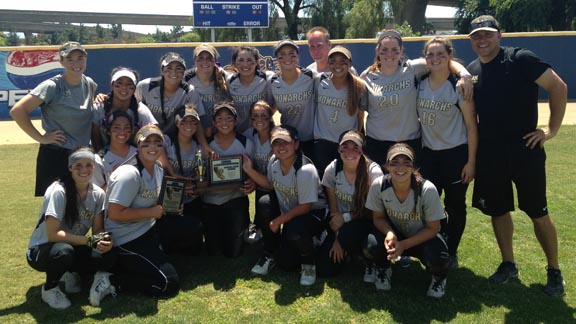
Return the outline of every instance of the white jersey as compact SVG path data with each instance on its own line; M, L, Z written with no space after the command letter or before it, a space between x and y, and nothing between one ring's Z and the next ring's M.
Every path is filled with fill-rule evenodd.
M360 76L368 86L368 101L366 127L367 136L382 141L391 141L396 142L416 139L420 137L420 126L416 110L417 92L417 81L421 75L425 74L426 68L424 60L411 60L400 66L392 76L386 76L382 72L365 70Z
M60 221L60 229L68 233L82 236L87 234L93 223L93 218L104 211L105 195L104 191L96 185L90 185L88 191L85 201L83 202L78 201L78 221L70 227L64 222L64 218L66 206L66 195L64 185L60 182L55 180L48 188L44 196L37 224L31 236L28 247L31 248L48 242L47 226L45 217L54 217Z
M355 188L355 184L348 181L345 176L343 169L337 170L337 160L333 160L326 168L323 176L322 183L323 186L333 189L335 193L337 201L338 211L342 213L352 213L356 212L353 207ZM381 167L375 162L371 162L368 169L369 183L372 183L374 180L383 175Z
M314 139L320 139L332 142L337 143L340 135L345 131L352 129L358 129L358 117L357 113L353 115L348 115L348 95L349 91L347 86L341 89L336 89L333 84L329 74L322 74L318 80L318 85L316 87L316 114L314 126ZM361 102L357 109L362 110L366 110L367 98L367 91L360 98Z
M90 142L92 126L93 112L93 100L97 85L92 79L83 75L81 81L78 85L71 85L64 81L61 75L44 81L31 91L30 94L35 96L45 102L41 106L42 126L43 130L47 133L55 131L63 131L66 138L66 142L62 144L55 144L63 147L67 149L75 149L81 146L88 146Z
M443 150L452 148L467 143L467 131L461 110L459 108L459 103L463 101L455 87L457 80L455 76L451 76L450 80L446 80L438 89L432 91L428 78L423 79L419 85L417 109L422 129L422 138L423 146L435 150Z
M157 121L159 126L165 134L169 134L175 130L175 117L180 111L184 109L184 105L188 103L195 105L200 116L206 114L200 97L192 85L182 82L176 93L169 97L164 97L163 103L161 99L164 95L161 91L163 81L160 76L155 78L148 78L139 82L136 88L135 95L137 99L145 104L150 110Z
M123 165L117 168L111 175L106 195L106 211L111 202L129 208L148 208L156 205L157 203L162 183L164 172L159 163L155 163L152 175L144 168L140 173L136 166L128 165ZM151 229L154 225L156 220L153 218L148 218L137 221L125 222L111 220L106 214L105 221L105 227L107 231L113 233L115 247L129 242L141 236Z
M379 212L384 212L385 214L395 227L404 237L410 237L414 235L424 228L426 222L440 220L445 218L444 210L436 188L430 181L425 180L422 186L422 192L415 207L414 190L411 190L407 198L404 202L400 202L394 192L389 175L387 175L374 180L370 187L366 203L366 208Z
M166 152L168 160L176 176L177 175L192 178L196 177L197 173L196 169L197 165L196 155L198 150L203 154L202 147L194 140L192 140L191 148L187 151L183 150L179 147L177 147L178 143L176 139L173 141L169 136L165 136L165 142ZM193 199L185 196L183 203L191 202Z
M250 139L254 145L254 153L251 157L253 163L256 171L264 175L268 174L267 173L267 166L271 156L272 156L272 151L271 144L269 139L263 143L260 141L258 133L252 126L249 129L245 131L243 135Z
M327 204L322 191L323 191L317 171L313 163L306 157L302 157L304 161L297 172L293 166L285 176L281 169L281 161L274 156L269 160L267 175L269 182L273 185L278 201L281 213L285 214L300 204L313 203L312 210L326 208Z
M196 73L195 68L186 72L185 77L186 82L192 85L200 97L204 108L205 114L205 118L202 119L202 124L204 128L213 126L212 125L213 107L215 103L222 101L227 101L231 99L229 93L222 94L220 93L216 94L215 84L213 80L208 84L201 82ZM223 69L222 73L226 75L227 71L226 73Z
M232 144L228 148L224 149L220 148L214 139L209 139L209 145L213 150L217 152L219 157L224 157L228 156L245 154L251 157L254 153L254 145L251 140L250 140L241 134L236 134L236 138ZM205 192L202 196L203 202L215 205L221 205L233 199L241 197L245 195L239 188L234 189L229 189L213 190Z
M127 156L120 156L116 154L109 150L106 151L102 150L96 155L96 159L100 161L95 169L93 179L99 179L99 181L94 183L102 187L103 184L107 184L113 171L121 165L125 164L132 165L137 165L136 153L137 155L137 148L133 146L129 146L129 150ZM102 175L103 179L102 186L100 183L100 174ZM102 153L103 154L101 159L100 157ZM98 173L98 176L95 175Z
M317 77L317 73L303 68L299 77L291 84L286 83L282 78L280 73L275 74L270 81L276 106L281 114L281 124L294 127L298 131L299 141L310 141L314 139L313 134L314 129L315 107L315 80Z
M111 109L111 111L106 114L104 108L104 103L98 103L94 105L93 119L92 123L100 128L100 136L102 140L102 143L105 147L109 142L109 134L107 134L107 116L117 109ZM137 109L138 119L137 123L133 112L130 108L125 112L132 118L134 133L143 126L151 124L159 124L148 107L142 103L139 103Z
M259 100L264 100L272 106L274 102L274 99L272 95L270 83L268 82L274 73L270 71L263 71L257 70L253 80L248 86L241 83L239 75L235 73L228 76L229 91L232 98L238 115L236 129L238 132L242 133L251 126L251 122L250 109L251 105Z

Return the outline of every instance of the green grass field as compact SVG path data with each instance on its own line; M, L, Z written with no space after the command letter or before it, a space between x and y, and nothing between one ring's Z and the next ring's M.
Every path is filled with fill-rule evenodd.
M562 298L550 298L541 289L545 281L545 259L533 233L531 222L525 214L518 211L514 213L515 227L514 241L517 261L520 269L520 279L503 286L490 285L487 280L501 261L488 218L470 207L467 227L460 249L460 268L449 274L447 295L439 301L424 296L430 280L418 262L413 261L410 269L396 269L392 278L393 289L387 293L376 292L374 286L362 283L363 266L351 265L338 278L320 279L310 288L300 287L298 274L275 269L265 278L251 276L250 269L259 254L260 245L249 246L242 257L235 259L219 257L174 257L174 263L181 276L182 290L175 298L160 300L138 295L126 294L105 298L100 309L90 306L87 299L87 290L71 297L73 306L64 311L54 311L42 302L39 291L45 277L28 266L25 256L29 236L36 222L41 199L33 196L35 158L38 145L2 145L0 197L4 200L0 206L0 258L3 264L0 268L0 323L111 323L398 323L576 323L576 297L575 293L576 267L574 252L576 248L576 174L572 171L576 154L576 126L564 126L557 138L547 144L549 209L559 232L560 261L566 282L567 295Z

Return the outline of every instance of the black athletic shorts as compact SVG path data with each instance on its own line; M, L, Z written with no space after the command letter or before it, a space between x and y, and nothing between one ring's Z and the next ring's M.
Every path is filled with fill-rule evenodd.
M531 149L525 145L525 141L508 142L501 140L489 140L481 139L479 142L474 190L472 203L473 207L480 209L483 213L492 216L499 216L514 210L514 201L512 183L515 183L518 199L518 207L525 212L532 218L539 218L547 215L546 180L545 162L546 156L544 149L539 147Z

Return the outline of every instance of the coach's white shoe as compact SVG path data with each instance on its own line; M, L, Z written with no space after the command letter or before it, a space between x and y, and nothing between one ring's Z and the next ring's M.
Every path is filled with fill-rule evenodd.
M114 286L111 283L109 279L111 273L99 271L94 275L94 280L91 287L89 297L89 301L91 305L96 307L100 305L101 300L105 298L108 294L112 294L114 297L116 291Z
M75 272L65 272L63 276L61 277L60 282L64 282L64 291L67 293L80 293L81 291L81 278L79 274Z
M43 284L41 294L42 300L48 304L52 308L61 310L68 308L71 304L70 300L67 297L60 289L58 286L51 289L45 290L44 286Z

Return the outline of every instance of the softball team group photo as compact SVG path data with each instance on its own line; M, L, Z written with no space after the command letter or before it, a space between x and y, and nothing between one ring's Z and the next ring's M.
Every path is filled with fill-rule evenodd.
M419 260L430 283L421 292L432 298L442 298L453 289L467 289L449 286L450 271L460 267L459 246L465 232L467 216L466 194L472 182L472 204L490 219L500 255L494 255L494 272L487 280L499 286L520 275L512 241L514 201L529 218L546 261L544 293L554 297L565 295L565 284L559 264L557 231L548 210L544 143L557 135L566 109L567 86L552 67L528 49L500 46L502 35L497 20L486 15L473 19L468 39L477 58L468 65L456 58L451 41L441 36L427 39L420 58L406 58L400 32L384 28L374 44L374 62L366 67L354 66L353 53L345 46L332 46L329 31L322 27L311 28L306 35L313 64L303 68L299 63L301 49L293 40L279 40L273 48L275 71L261 69L259 49L244 44L233 49L231 59L221 57L216 47L203 42L189 54L169 52L159 57L159 75L143 79L130 67L110 65L110 93L99 93L97 84L85 73L90 54L78 42L67 42L58 49L64 73L44 81L16 103L9 113L23 131L40 144L36 164L35 196L43 197L25 256L29 266L46 274L40 297L52 309L66 309L72 305L68 295L87 291L90 305L98 307L107 296L134 293L167 298L178 295L182 284L178 267L170 261L173 254L193 258L203 255L245 259L248 246L259 251L246 272L256 277L273 276L275 271L294 272L294 285L315 286L318 278L328 281L353 267L363 267L364 288L387 292L402 284L393 274ZM234 185L218 186L203 178L213 162L232 157L238 158L241 176ZM167 176L183 184L181 205L169 211L159 200ZM547 126L538 128L538 90L547 93L550 114ZM41 109L42 129L35 128L30 116L37 106Z

